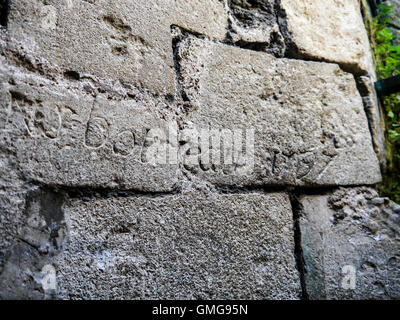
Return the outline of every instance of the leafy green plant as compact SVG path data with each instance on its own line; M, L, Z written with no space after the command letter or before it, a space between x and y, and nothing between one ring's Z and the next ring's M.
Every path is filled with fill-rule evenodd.
M384 97L382 102L385 111L386 135L386 147L388 165L385 174L384 181L380 188L382 195L387 196L397 202L400 202L400 94L397 93ZM394 36L389 26L392 22L391 17L393 6L381 4L378 7L378 14L369 25L373 45L375 62L376 64L378 79L385 79L392 76L400 75L400 46L392 45Z

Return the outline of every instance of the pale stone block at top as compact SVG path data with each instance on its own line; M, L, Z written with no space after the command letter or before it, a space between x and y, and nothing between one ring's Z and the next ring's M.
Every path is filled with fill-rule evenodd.
M357 90L353 76L344 72L335 64L311 62L288 59L277 59L270 55L211 42L193 37L188 37L179 44L179 51L184 91L192 106L187 116L187 127L238 129L255 128L254 161L254 169L243 175L236 174L238 167L212 166L206 169L200 165L190 168L194 173L213 183L231 185L262 184L319 185L339 185L372 184L379 182L381 178L378 160L373 148L367 120L360 95ZM204 153L210 150L200 150Z
M169 23L164 17L163 12L156 7L151 1L143 0L127 1L115 0L109 1L101 0L93 2L71 0L61 1L53 0L47 1L45 6L41 1L22 0L12 2L8 22L9 47L18 51L20 43L28 53L42 58L65 69L92 74L104 78L111 78L130 82L138 86L142 86L161 93L174 93L174 76Z
M297 299L300 293L299 275L295 265L292 213L288 195L282 193L266 194L244 194L222 195L198 192L164 197L140 197L97 199L87 202L71 199L70 204L65 207L65 214L69 217L68 228L70 234L63 251L55 260L57 276L58 297L64 299L76 297L94 299Z
M8 20L8 48L18 53L22 47L27 54L43 59L66 70L92 74L102 78L110 78L126 82L164 94L175 94L175 86L172 51L172 40L170 26L176 24L192 31L202 33L221 40L225 37L227 21L227 13L223 3L217 0L199 1L176 0L172 1L159 0L155 1L141 0L84 1L72 0L59 1L51 0L45 3L38 1L23 0L11 2Z
M363 22L359 0L326 0L322 1L308 0L281 0L281 5L286 14L286 18L287 26L291 40L296 46L302 56L325 61L338 63L345 67L350 71L359 74L364 74L368 73L375 78L375 71L367 32Z

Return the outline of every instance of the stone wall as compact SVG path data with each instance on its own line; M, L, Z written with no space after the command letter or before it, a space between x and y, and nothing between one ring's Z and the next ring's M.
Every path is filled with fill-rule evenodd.
M393 14L391 18L392 22L390 26L392 31L394 35L395 36L393 45L395 45L400 46L400 1L398 0L387 0L385 4L393 6L392 10Z
M379 197L373 186L381 181L380 167L385 163L382 121L373 85L376 76L359 0L151 0L23 0L1 1L0 78L0 299L351 299L364 298L395 299L400 297L399 206Z

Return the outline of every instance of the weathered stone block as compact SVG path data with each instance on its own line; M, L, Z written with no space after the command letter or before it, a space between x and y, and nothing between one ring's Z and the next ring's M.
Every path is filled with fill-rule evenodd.
M170 26L175 24L196 32L204 33L211 37L222 39L226 36L227 13L223 3L217 0L199 1L167 1L163 0L153 1L142 0L138 1L108 1L104 0L92 1L69 0L63 1L31 1L24 1L11 2L8 20L8 49L16 54L23 50L29 55L40 58L67 71L92 74L102 78L110 78L127 82L159 93L174 94L175 88Z
M36 1L24 0L11 3L8 23L9 49L19 52L22 48L31 55L40 57L67 70L71 70L81 73L89 73L104 78L129 81L134 84L142 86L161 93L174 93L174 78L169 23L163 17L163 12L151 1L142 0L138 1L79 1L75 0L59 1Z
M226 37L228 20L227 8L225 8L224 1L216 0L173 0L175 1L166 0L166 7L172 15L170 19L171 24L179 26L190 31L203 34L215 39L222 40Z
M292 212L288 196L282 193L268 194L255 193L223 195L199 192L161 197L137 197L94 199L86 202L72 199L65 207L65 213L68 218L69 237L64 250L53 263L57 273L58 298L101 299L289 299L297 299L300 291L299 277L295 266Z
M365 109L369 123L369 127L371 132L374 149L377 155L380 162L382 168L386 167L386 144L384 132L385 130L384 115L379 103L377 95L375 91L374 84L370 77L366 76L362 76L357 79L358 84L358 88L362 97Z
M211 162L209 166L202 165L202 156L215 152L224 153L229 145L215 144L205 148L196 139L188 139L189 149L195 157L198 153L197 163L192 161L188 169L203 178L216 184L231 185L279 184L302 185L339 185L372 184L379 182L381 178L378 160L374 152L362 101L355 84L353 76L344 72L335 64L320 63L285 59L278 59L266 54L215 43L186 35L179 45L178 52L184 97L190 105L185 119L187 128L216 130L254 129L254 140L250 139L243 144L243 139L239 141L238 152L246 148L245 156L241 159L234 159L233 163L228 163L227 158L222 157L221 165Z
M387 199L379 198L376 191L366 188L355 188L353 189L340 189L331 195L309 196L303 196L300 201L303 207L302 214L300 219L301 239L306 271L305 277L307 290L311 299L400 299L400 244L399 240L400 230L399 226L400 219L399 210L394 208Z
M25 74L15 69L7 70L5 64L0 68L2 73L2 96L0 137L2 146L16 155L17 166L26 179L51 185L69 186L73 187L82 186L88 187L134 189L145 191L172 191L177 187L180 175L177 162L160 166L152 163L146 159L147 149L155 142L147 133L154 128L167 128L170 123L176 122L174 113L162 98L158 98L146 93L136 92L135 96L120 97L114 93L114 99L109 99L108 93L97 93L96 98L84 90L88 88L94 89L89 82L82 81L78 82L62 80L56 82L30 74Z
M286 37L290 38L290 43L295 47L297 52L293 53L301 58L308 58L323 61L339 63L346 70L359 75L368 73L375 78L375 72L367 33L362 18L359 0L330 0L322 1L306 0L302 1L292 0L281 0L281 6L284 11L284 17L280 17L281 23L287 30Z

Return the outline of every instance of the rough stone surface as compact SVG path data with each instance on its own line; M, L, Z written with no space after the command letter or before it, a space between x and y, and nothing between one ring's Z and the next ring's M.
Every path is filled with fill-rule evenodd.
M382 168L386 167L386 145L384 132L385 130L384 115L375 91L374 84L370 77L366 76L360 76L357 80L359 90L363 100L365 110L368 118L369 126L371 132L374 149L377 155Z
M352 75L342 72L337 65L275 58L270 55L219 44L187 36L179 45L180 70L182 75L182 88L191 105L186 120L187 127L231 129L255 129L254 148L254 169L240 175L241 163L235 163L231 166L224 165L204 168L198 160L197 166L192 166L188 169L203 178L218 184L240 185L253 184L332 185L374 184L380 181L379 163L373 149L367 121L361 98L358 92ZM195 141L191 141L193 149L202 149ZM206 153L210 150L200 150L200 153Z
M246 48L269 52L278 56L282 56L285 50L284 39L280 31L276 14L276 0L258 0L254 1L244 0L231 0L229 3L229 28L227 36L229 41L238 46Z
M8 49L18 55L22 51L35 57L39 57L68 71L93 74L102 78L111 78L124 81L156 92L170 94L174 94L174 77L170 24L178 24L182 27L220 39L226 37L227 13L222 2L217 0L199 1L176 0L172 1L161 0L153 1L141 0L137 1L117 0L109 1L104 0L92 1L70 0L61 1L51 0L46 2L26 0L11 2L8 24Z
M164 100L136 90L123 92L127 97L119 97L116 93L111 100L107 93L98 93L95 98L91 93L94 89L91 82L52 81L35 75L22 73L16 68L7 68L4 63L0 68L1 72L2 108L1 121L2 125L0 133L2 147L16 154L18 165L26 179L51 185L101 187L133 189L144 191L171 191L176 188L180 177L177 164L155 166L142 157L146 152L147 144L153 143L148 139L147 132L153 128L168 127L168 123L174 120L174 112Z
M302 245L306 270L306 288L311 299L400 299L400 210L389 199L379 198L377 192L371 188L359 187L361 188L340 189L331 195L309 196L303 196L300 201L303 207L302 214L300 221ZM345 266L351 266L355 272L355 287L346 287L348 272Z
M300 291L299 277L295 266L292 212L288 196L282 193L268 194L253 193L228 195L211 194L199 192L163 197L138 197L83 200L71 200L65 207L65 213L68 217L69 241L63 252L53 261L57 274L58 298L120 299L258 299L297 299Z
M379 163L384 166L384 145L378 104L372 84L375 74L358 0L295 1L285 0L22 0L0 2L0 299L297 299L309 296L313 299L400 299L399 206L378 196L374 190L353 185L373 185L381 180ZM355 290L344 290L342 266L356 270Z
M391 27L394 37L393 44L399 46L400 46L400 1L398 0L390 0L386 1L385 5L391 5L393 6L391 20L392 20Z
M375 77L375 72L367 33L363 23L359 0L330 0L322 1L306 0L302 1L294 0L281 0L281 6L284 11L281 22L287 32L288 41L296 48L294 55L299 57L322 61L335 62L340 64L345 70L350 71L356 74L369 74Z
M36 1L25 0L11 2L8 24L9 50L16 52L23 50L29 54L43 59L62 68L80 73L89 73L104 78L108 78L128 80L136 85L141 85L152 90L168 93L173 93L174 76L172 54L170 47L170 36L169 23L163 18L163 14L152 2L144 0L136 1L80 1L74 0L68 1Z

